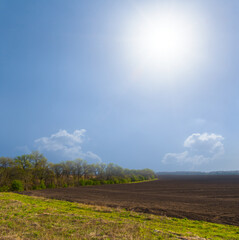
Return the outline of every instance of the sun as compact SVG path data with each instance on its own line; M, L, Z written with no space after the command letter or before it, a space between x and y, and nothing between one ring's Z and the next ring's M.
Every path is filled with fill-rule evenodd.
M127 27L127 53L132 65L137 66L137 68L146 71L155 72L165 76L173 76L189 70L198 63L195 62L200 58L201 54L203 34L201 25L196 15L181 8L162 8L160 9L152 9L143 11L136 17L132 17Z
M138 50L143 57L150 61L159 61L166 64L176 64L180 60L189 56L187 55L191 52L187 50L192 47L193 39L193 35L186 21L183 21L184 19L177 18L176 16L161 16L155 19L149 19L144 22L140 24L137 38L136 42L136 46Z

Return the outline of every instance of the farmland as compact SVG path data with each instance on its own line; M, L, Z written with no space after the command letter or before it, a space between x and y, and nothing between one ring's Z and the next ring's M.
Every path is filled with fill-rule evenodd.
M33 191L26 191L22 193L31 196L37 196L86 204L124 209L131 211L171 217L184 218L223 224L227 224L239 226L239 176L163 176L160 180L141 183L129 184L117 184L96 186L92 186L65 188L49 189Z

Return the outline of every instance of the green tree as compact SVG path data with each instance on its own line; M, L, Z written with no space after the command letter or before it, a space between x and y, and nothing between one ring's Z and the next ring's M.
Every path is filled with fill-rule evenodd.
M11 170L13 166L13 160L10 158L4 157L0 157L0 186L9 186L9 183L11 174Z
M31 168L32 164L31 166L30 159L30 155L21 155L23 156L18 156L15 158L15 162L16 166L24 170Z

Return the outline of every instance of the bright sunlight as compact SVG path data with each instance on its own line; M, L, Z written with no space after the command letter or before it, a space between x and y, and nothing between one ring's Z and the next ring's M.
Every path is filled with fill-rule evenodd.
M202 52L204 36L203 29L200 19L196 14L189 13L184 9L160 8L162 9L153 9L147 10L143 9L137 16L131 17L128 26L128 40L127 52L129 53L131 61L141 70L153 73L159 73L164 76L171 77L190 70L197 64L201 56Z

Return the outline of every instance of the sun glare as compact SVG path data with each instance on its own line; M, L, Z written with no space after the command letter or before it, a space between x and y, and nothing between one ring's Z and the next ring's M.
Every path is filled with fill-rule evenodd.
M159 73L164 76L171 77L186 71L190 71L196 64L201 54L203 34L202 31L202 27L196 16L182 9L173 9L155 9L148 11L143 11L135 18L131 17L131 21L128 25L128 33L127 52L132 64L143 71L147 71L153 73Z

